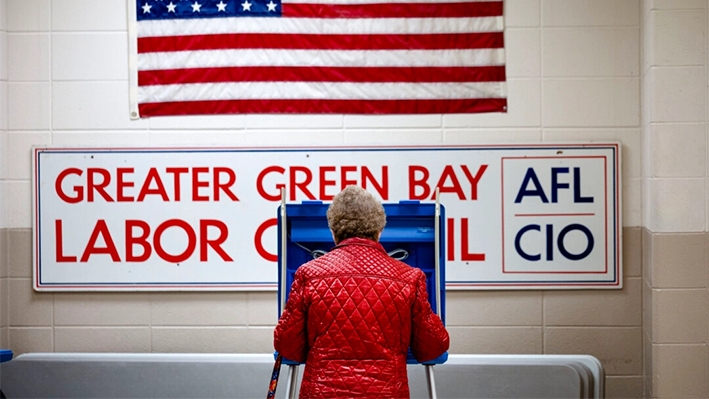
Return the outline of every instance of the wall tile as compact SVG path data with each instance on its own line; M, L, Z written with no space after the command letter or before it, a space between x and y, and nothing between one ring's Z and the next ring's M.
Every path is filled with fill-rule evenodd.
M640 53L639 28L566 28L546 29L543 34L542 53L543 77L606 77L639 76L639 61Z
M2 278L0 281L0 327L5 327L9 326L9 321L8 286L8 279Z
M653 124L650 137L652 152L647 155L651 160L653 177L705 177L707 164L706 128L704 124Z
M445 129L443 133L444 137L443 140L444 144L488 144L511 143L531 143L540 142L542 138L542 133L541 129Z
M245 327L229 328L171 328L153 327L152 332L152 351L160 353L261 353L273 351L273 328L249 328ZM266 339L270 333L270 340Z
M7 182L0 180L0 228L8 228L8 221L6 199L8 195Z
M625 278L623 290L588 290L566 291L550 291L544 293L544 326L640 326L642 306L641 298L642 280L638 278Z
M650 10L654 10L667 9L671 10L686 9L696 9L703 10L707 8L707 3L703 0L644 0Z
M9 324L13 327L38 326L52 326L53 314L52 308L53 302L53 294L49 293L38 293L32 289L32 279L10 279L8 284L9 310Z
M137 146L149 146L149 136L148 131L126 131L108 130L106 131L84 131L80 132L66 131L54 131L52 134L52 145L57 146L97 146L101 147L120 146L132 147Z
M643 324L644 334L649 340L654 340L653 333L653 310L652 306L653 300L653 294L654 290L650 286L646 280L643 284Z
M0 0L0 30L3 31L7 30L7 0Z
M707 233L699 233L695 234L652 234L650 248L652 252L652 286L656 288L702 288L707 286L707 264L708 260L707 239Z
M33 261L32 252L32 229L9 229L7 232L7 240L9 250L7 254L8 268L8 273L9 277L32 277L32 265Z
M641 28L642 39L641 46L642 49L641 54L642 57L641 62L641 69L645 74L653 64L655 57L654 30L648 28L655 25L655 12L647 12L643 20L643 25ZM642 4L647 4L648 0L642 0Z
M8 40L7 38L8 34L4 31L0 31L0 56L4 62L0 63L0 80L6 81L8 77Z
M707 339L707 333L709 325L708 321L707 290L654 290L652 300L653 324L653 343L705 343Z
M129 117L128 84L125 80L114 82L56 82L52 83L53 99L52 106L53 128L62 130L93 129L146 129L148 124L147 120L130 121Z
M54 326L123 326L150 325L150 305L148 295L136 294L125 295L124 293L102 293L98 294L84 293L63 293L55 295L54 303Z
M624 226L640 226L642 223L642 203L643 199L642 186L642 178L632 178L630 179L623 179L622 196L622 217Z
M636 126L640 123L639 110L639 80L634 78L624 79L549 79L544 81L542 105L543 109L554 111L544 113L543 122L545 126L556 127L619 127Z
M652 43L653 49L651 61L653 65L665 66L670 65L704 65L705 61L706 41L706 14L692 10L685 10L681 11L657 11L653 13L652 25L647 26L652 32Z
M247 294L242 292L226 292L224 293L192 293L158 294L151 296L150 313L152 326L169 325L189 326L194 325L230 325L247 325Z
M617 398L618 399L624 399L643 398L643 377L634 376L630 377L616 377L610 376L605 379L605 394L607 399Z
M640 0L635 0L596 0L592 1L582 0L542 0L542 26L638 26L640 22Z
M9 349L13 351L13 359L24 353L41 352L45 353L49 352L53 352L53 335L52 328L15 328L11 327L8 331L8 343Z
M653 373L652 360L653 346L650 340L645 334L643 340L643 349L644 353L643 357L644 365L643 375L644 383L644 398L653 398Z
M8 261L9 263L8 254L8 247L9 249L8 240L8 229L0 228L0 278L4 278L8 276L8 268L9 270Z
M31 227L31 221L32 201L31 197L32 191L30 181L8 181L0 184L4 185L7 200L6 204L7 216L6 227L13 228L27 228Z
M642 373L642 330L639 326L634 328L545 328L544 335L544 354L576 354L580 353L592 355L600 360L604 368L606 375L638 375Z
M246 115L236 114L230 115L196 115L174 116L156 117L148 119L150 130L170 130L174 129L181 130L191 129L200 130L216 129L233 130L244 128L246 123Z
M622 175L624 179L642 177L641 164L642 155L641 138L641 129L637 128L621 129L612 128L602 129L594 128L580 129L558 128L545 128L543 134L544 141L550 142L587 141L596 143L605 141L621 143L621 161Z
M707 364L706 345L685 345L681 346L669 345L655 345L653 349L653 394L658 397L672 397L676 398L685 397L705 397L707 392Z
M449 351L450 354L542 354L542 328L536 327L448 327L451 345Z
M7 0L7 25L8 31L48 31L50 28L50 0Z
M46 81L50 79L50 41L49 34L45 33L28 33L11 34L7 36L7 65L8 70L7 74L9 81Z
M324 129L342 128L344 122L343 115L331 115L327 114L319 115L302 114L298 115L280 114L263 114L259 115L253 114L248 114L244 116L246 128L251 129Z
M651 107L652 119L656 122L704 122L706 115L706 80L704 67L653 67L649 83L653 102Z
M369 129L364 131L348 130L345 131L345 144L350 145L361 144L384 145L404 143L408 145L417 144L441 144L443 139L441 129L401 130L397 129L387 130L377 130Z
M150 352L150 329L147 327L140 327L128 328L122 327L100 328L78 328L56 327L54 332L55 336L55 352L76 352L143 353Z
M443 114L443 123L444 127L493 127L497 128L512 127L537 127L541 125L540 81L537 79L507 79L508 97L508 108L507 113L465 114Z
M50 116L51 108L50 87L49 83L8 83L8 128L11 130L45 130L50 128Z
M651 223L648 227L655 232L700 232L705 230L705 224L706 192L704 179L651 179L647 182L650 190L650 201Z
M32 163L33 159L32 148L33 145L47 145L51 144L51 136L49 132L8 132L8 150L7 155L8 169L7 176L11 179L23 179L28 180L32 178Z
M254 130L225 132L227 131L209 131L196 133L195 131L151 131L149 135L150 145L166 145L170 146L183 145L217 145L243 147L256 146L274 147L293 146L311 147L333 145L342 145L344 141L344 130L291 130L283 129L281 130Z
M542 309L541 292L487 291L448 291L446 294L447 326L540 326L542 322Z
M127 11L127 2L120 0L104 0L100 1L90 0L53 0L52 7L52 30L57 31L127 31L126 19Z
M505 33L506 77L509 78L539 77L541 74L541 57L540 30L537 28L506 28Z
M278 310L278 296L277 292L247 292L247 306L246 321L248 326L269 326L274 329L279 317Z
M8 97L9 93L8 88L8 83L5 81L0 81L0 129L6 130L8 126ZM1 34L0 37L1 40Z
M0 328L0 347L5 348L10 348L9 341L9 330L7 327L4 327ZM15 356L14 352L13 354L13 358Z
M120 32L114 33L56 33L52 34L52 80L128 80L128 42L127 33Z
M508 28L513 27L538 27L540 24L540 0L506 0L504 3L504 13L505 23Z
M626 277L642 277L642 227L623 227L623 275Z
M410 128L414 129L427 128L440 128L442 124L442 118L440 114L424 114L420 115L344 115L344 128L349 129L376 128Z

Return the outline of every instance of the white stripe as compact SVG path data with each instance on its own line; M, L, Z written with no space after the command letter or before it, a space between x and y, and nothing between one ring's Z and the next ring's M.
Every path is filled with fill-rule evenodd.
M238 82L234 83L214 83L175 85L147 86L139 88L139 103L183 101L200 101L246 99L250 100L259 99L326 99L397 100L412 99L416 100L439 99L505 98L504 83L499 82L443 83L393 83L309 82Z
M457 18L393 18L371 19L323 19L301 18L235 18L184 19L170 20L147 20L138 22L138 37L174 36L191 35L242 33L268 33L341 34L420 34L453 33L500 32L503 26L503 17Z
M441 50L286 50L262 49L241 49L239 50L213 50L147 53L138 54L138 70L149 70L244 66L333 66L356 67L407 67L500 66L505 64L505 49Z

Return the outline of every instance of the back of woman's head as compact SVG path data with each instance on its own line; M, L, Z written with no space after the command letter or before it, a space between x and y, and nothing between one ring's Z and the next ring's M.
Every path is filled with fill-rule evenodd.
M333 233L337 243L347 238L358 237L377 241L380 233L386 224L386 216L382 204L370 193L358 186L350 185L335 196L327 211L328 224Z

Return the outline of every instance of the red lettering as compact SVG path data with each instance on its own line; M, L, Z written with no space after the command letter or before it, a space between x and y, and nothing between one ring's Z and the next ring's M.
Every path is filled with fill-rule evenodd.
M234 260L220 247L228 237L228 229L225 223L218 220L200 220L200 261L205 262L207 261L207 254L208 246L211 246L218 255L225 261L230 262ZM216 239L210 240L208 238L208 226L218 227L219 231L219 235Z
M446 165L436 186L434 186L439 188L440 193L456 193L460 200L466 200L461 186L455 174L454 168L450 165ZM448 178L450 178L452 182L452 186L444 186ZM435 198L435 191L431 199L434 200Z
M265 199L271 201L281 201L281 195L280 193L282 188L285 187L285 184L276 184L276 189L278 190L278 194L274 195L269 194L264 190L263 185L263 180L266 175L272 172L276 172L282 175L285 173L285 169L281 167L277 166L271 166L266 168L260 172L257 178L257 190L260 195Z
M100 219L97 222L82 256L80 262L87 262L91 254L109 254L113 262L121 262L120 258L105 221ZM96 242L99 236L102 236L106 247L97 247Z
M159 257L169 262L176 263L182 262L188 259L193 253L196 246L196 236L195 232L187 222L179 219L172 219L166 221L159 225L154 234L154 248ZM176 255L171 255L164 250L161 243L161 237L165 230L171 227L178 227L182 229L187 233L188 239L188 243L187 247L183 253Z
M94 190L99 194L108 202L114 202L113 198L111 198L105 190L105 187L109 185L111 178L110 174L107 170L100 168L87 168L87 198L88 202L94 202ZM94 174L99 174L103 176L103 180L100 184L96 184L94 180Z
M485 253L469 253L468 244L468 233L469 235L468 226L468 218L462 218L461 223L461 257L462 261L485 261Z
M126 257L126 262L144 262L150 257L152 250L151 246L147 240L150 233L150 228L147 222L139 220L126 220L125 225L125 235ZM143 253L139 256L135 256L133 250L134 245L139 245L143 247ZM133 227L137 227L142 230L142 234L137 237L133 235Z
M181 193L180 184L180 174L188 172L188 168L184 167L168 167L165 172L173 174L174 184L174 201L180 201L180 191Z
M471 184L471 200L477 200L477 185L484 172L485 172L488 166L484 164L480 166L475 176L472 176L466 165L461 165L466 177Z
M77 196L69 197L62 189L62 184L67 175L71 174L75 174L81 176L83 172L82 170L75 168L69 168L64 170L59 174L55 183L55 189L59 197L64 201L68 203L77 203L83 200L83 194L84 194L82 186L74 186L73 189Z
M358 181L354 180L349 180L347 176L347 173L351 172L355 172L358 168L355 166L342 166L341 169L341 182L340 189L342 190L346 188L347 186L352 185L356 185Z
M214 200L219 202L220 196L220 189L233 201L240 201L233 193L229 188L235 183L236 177L235 172L231 168L221 167L215 167L213 172L214 188ZM221 183L219 177L222 172L226 173L230 179L225 183Z
M427 183L429 177L429 173L427 168L423 166L413 165L409 165L409 199L414 200L425 200L429 195L431 191ZM420 195L416 195L416 187L423 187L423 193ZM416 176L417 172L421 172L423 175L422 179L417 179Z
M311 183L312 179L312 172L308 168L299 166L294 166L289 169L290 174L289 178L290 182L290 200L295 202L296 198L296 189L300 189L307 198L311 200L316 200L315 196L308 190L307 186ZM297 182L296 176L299 171L305 174L305 180L301 182Z
M157 168L150 168L149 172L140 191L137 201L142 202L147 194L157 194L161 196L163 201L169 201L165 188L156 169ZM149 188L154 180L157 187L153 189Z
M78 257L74 256L63 256L63 241L62 220L58 219L55 222L55 239L56 261L57 263L70 262L76 262Z
M273 218L268 220L267 220L260 225L256 231L254 241L255 247L259 255L264 259L268 261L277 262L278 260L278 256L267 252L263 246L262 239L264 232L269 228L277 225L277 218Z
M452 261L456 258L454 257L455 247L455 218L447 218L447 227L446 225L447 233L447 260Z
M208 173L209 169L208 167L197 167L192 169L192 198L194 202L201 201L209 201L209 196L199 196L199 187L208 187L210 182L204 181L199 181L199 174L204 173Z
M362 188L367 189L367 181L369 180L382 198L384 200L388 200L388 166L382 166L382 184L378 184L374 178L368 167L364 166L362 168Z
M334 195L326 195L326 188L329 186L335 186L336 182L335 180L326 180L326 173L331 172L336 172L336 166L324 166L319 168L319 178L320 182L319 197L320 200L332 200L334 197Z
M125 196L123 191L125 187L134 187L134 182L128 182L124 181L123 175L126 173L133 173L135 168L117 168L117 202L130 202L134 201L134 197Z

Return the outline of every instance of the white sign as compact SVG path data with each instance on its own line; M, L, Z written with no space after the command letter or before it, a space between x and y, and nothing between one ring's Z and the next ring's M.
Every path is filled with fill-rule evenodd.
M407 200L431 202L437 185L446 209L446 280L448 289L622 288L619 144L514 145L427 147L241 148L34 148L34 287L38 290L276 290L277 275L276 212L280 199L280 187L286 187L288 201L329 200L345 186L358 183L386 203Z

